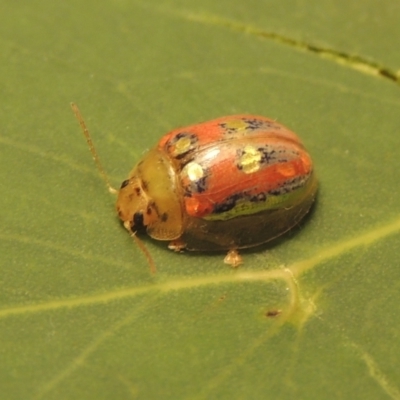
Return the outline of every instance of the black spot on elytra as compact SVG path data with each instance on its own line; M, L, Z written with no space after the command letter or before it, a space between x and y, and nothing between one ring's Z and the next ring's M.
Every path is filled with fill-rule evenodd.
M206 173L203 177L192 183L192 184L195 188L195 190L197 193L201 193L206 191L207 189L207 175Z
M268 192L269 195L273 195L277 196L289 193L294 191L302 187L303 187L309 176L309 174L305 175L297 176L296 177L285 181L278 187L273 189Z
M271 190L268 192L271 196L272 195L277 196L281 194L284 194L284 191L280 188L277 189Z
M241 120L247 124L245 128L248 133L252 133L257 130L263 129L266 130L273 130L271 129L277 130L281 129L280 125L272 121L267 121L263 119L255 118L242 118ZM242 127L236 128L229 125L233 122L231 121L224 123L220 123L219 126L223 129L226 134L233 134L240 130L244 129Z
M209 169L205 168L204 170L203 168L203 177L200 178L195 181L192 181L184 187L185 192L185 196L190 197L194 194L201 193L205 192L207 190L208 186L208 179L210 175Z
M244 194L243 193L239 193L230 196L226 198L224 202L215 204L213 209L213 213L222 213L230 210L234 208L238 200L243 198Z
M260 193L256 195L250 197L250 201L253 202L265 202L267 198L265 193Z
M270 121L262 119L253 118L253 119L247 118L249 119L245 119L245 123L246 121L250 127L247 129L253 130L260 129L270 131L275 130L273 131L281 130L282 126L278 123L274 121Z
M265 147L259 147L258 150L260 152L261 156L260 163L263 164L269 164L276 163L278 158L276 153L275 149L272 148L268 146L263 146Z
M245 123L246 121L247 126L246 129L253 130L262 128L266 125L266 121L260 119L254 118L252 119L243 119Z
M267 199L267 195L264 193L259 193L255 195L251 195L247 192L241 192L228 197L223 203L216 204L213 209L213 212L218 214L219 213L227 212L235 207L239 201L249 201L254 203L259 202L265 202Z
M233 127L229 126L229 123L220 123L219 126L223 129L223 133L228 135L233 134L237 132L238 128Z

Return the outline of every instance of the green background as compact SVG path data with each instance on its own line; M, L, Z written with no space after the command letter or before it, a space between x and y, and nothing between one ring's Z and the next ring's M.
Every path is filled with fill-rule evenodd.
M400 3L396 1L323 0L319 1L241 0L62 1L36 0L21 2L2 0L0 22L0 122L0 398L9 399L400 399L400 257L399 253L400 223L399 179L400 105L399 69ZM276 243L243 253L245 264L235 271L222 264L223 254L174 254L164 244L143 237L159 271L152 276L145 258L115 217L114 200L99 176L69 105L72 100L79 105L110 179L117 187L140 157L169 129L234 113L261 114L278 120L300 134L314 160L320 184L318 202L307 222Z

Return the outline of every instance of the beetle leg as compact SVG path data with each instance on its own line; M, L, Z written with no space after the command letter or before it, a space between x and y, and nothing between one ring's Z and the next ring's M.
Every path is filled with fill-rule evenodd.
M186 248L186 243L185 243L180 239L179 238L177 239L172 241L168 244L168 248L176 252L180 252Z
M224 259L224 262L234 268L237 268L243 262L242 258L236 249L230 249Z

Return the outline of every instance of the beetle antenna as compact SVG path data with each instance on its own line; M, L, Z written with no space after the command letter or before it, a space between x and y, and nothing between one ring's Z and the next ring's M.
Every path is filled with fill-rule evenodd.
M134 240L140 249L147 259L147 260L149 264L151 273L154 274L157 272L156 267L153 258L152 258L150 253L144 244L142 240L139 239L136 235L136 233L132 233L131 236Z
M111 184L107 175L100 161L96 151L92 140L86 125L82 116L79 109L75 103L70 103L72 109L80 125L87 142L90 151L92 155L96 165L102 177L105 182L110 193L116 194L118 190L114 188Z

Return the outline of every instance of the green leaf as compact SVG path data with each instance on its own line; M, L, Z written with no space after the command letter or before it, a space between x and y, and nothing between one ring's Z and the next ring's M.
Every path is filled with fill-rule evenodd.
M400 312L400 268L399 133L400 7L396 2L325 0L319 3L291 1L191 1L185 0L56 2L35 0L28 2L3 2L0 29L1 44L0 81L2 95L0 143L0 255L0 392L3 399L355 399L400 398ZM222 264L223 254L172 253L164 243L142 238L158 269L152 276L147 260L115 217L114 203L96 169L69 105L72 100L79 105L109 177L117 188L136 162L167 130L237 112L261 114L278 120L300 134L313 158L320 183L318 201L308 220L277 243L242 252L245 264L235 271Z

